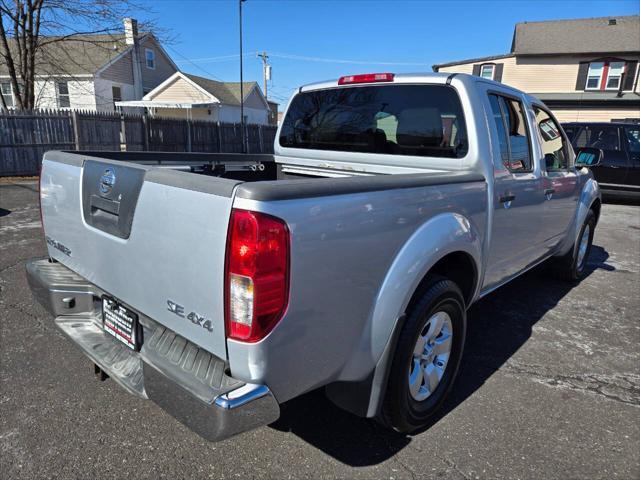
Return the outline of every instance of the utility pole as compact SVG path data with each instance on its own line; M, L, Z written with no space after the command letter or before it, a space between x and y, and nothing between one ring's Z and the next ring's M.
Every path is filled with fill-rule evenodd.
M263 66L263 80L265 99L268 98L268 82L271 78L271 67L268 63L269 57L265 51L261 52L263 53L256 55L262 60Z
M242 149L242 153L246 153L245 129L244 120L244 100L243 77L243 49L242 26L242 5L245 0L239 0L239 29L240 63L240 95L241 131Z

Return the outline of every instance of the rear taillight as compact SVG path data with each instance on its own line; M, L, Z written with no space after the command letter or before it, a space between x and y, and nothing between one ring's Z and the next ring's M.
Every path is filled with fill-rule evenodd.
M362 74L346 76L341 77L338 81L338 85L354 84L365 83L392 82L394 79L394 73L371 73L369 74Z
M225 316L227 337L247 342L255 342L265 337L283 316L288 302L289 278L289 231L284 221L261 213L236 209L232 209L227 243L225 280L226 286Z

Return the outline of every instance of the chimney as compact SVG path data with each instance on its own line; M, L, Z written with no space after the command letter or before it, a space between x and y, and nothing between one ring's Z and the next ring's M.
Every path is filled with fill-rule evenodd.
M125 18L123 21L124 25L125 39L126 44L131 46L134 87L135 100L141 100L143 96L143 87L142 68L141 63L142 59L140 51L138 32L138 25L137 20L130 18Z
M127 45L133 45L137 44L138 38L138 24L136 19L130 18L125 18L123 22L124 23L125 39Z

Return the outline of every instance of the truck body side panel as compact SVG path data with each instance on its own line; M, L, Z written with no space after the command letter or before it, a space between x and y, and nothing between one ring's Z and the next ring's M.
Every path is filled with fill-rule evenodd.
M361 380L373 370L386 344L398 314L384 319L385 325L374 325L371 320L381 288L395 259L416 231L439 215L456 215L462 223L467 222L479 240L485 236L487 205L486 183L482 181L388 190L373 192L267 202L235 198L234 207L262 211L286 220L291 232L291 261L290 302L287 312L277 327L261 343L249 345L229 339L228 344L231 373L236 378L255 383L267 383L279 401L285 401L304 392L331 382ZM408 284L417 283L424 273L422 266L432 258L445 254L449 245L444 244L423 252L431 257L415 259ZM407 296L407 282L396 284L400 305ZM478 242L460 234L459 243L471 243L470 250L479 248ZM449 238L449 231L436 234Z

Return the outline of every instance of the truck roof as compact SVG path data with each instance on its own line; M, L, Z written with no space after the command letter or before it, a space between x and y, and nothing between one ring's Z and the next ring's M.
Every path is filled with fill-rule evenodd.
M472 85L480 81L494 84L499 87L508 89L516 93L525 94L530 101L534 101L538 103L543 103L538 98L505 84L473 75L461 73L416 72L418 73L404 73L394 74L393 81L384 83L419 83L442 84L446 83L449 78L461 81L467 87L472 87ZM298 92L302 92L341 87L349 87L355 84L339 85L339 79L332 79L319 82L316 82L304 85L299 88ZM374 83L367 83L370 85L376 84Z

